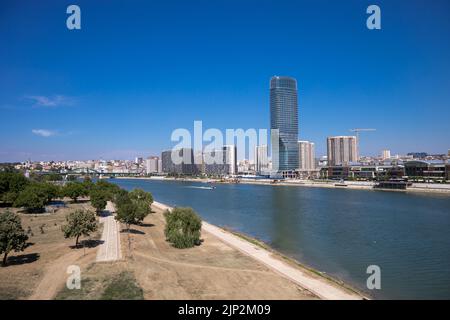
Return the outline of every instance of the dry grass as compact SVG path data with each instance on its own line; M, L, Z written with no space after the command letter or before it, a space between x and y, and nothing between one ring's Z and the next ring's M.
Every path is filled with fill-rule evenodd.
M30 227L33 234L30 239L34 244L21 253L12 253L12 261L22 261L0 269L0 299L54 299L136 299L142 298L149 299L317 299L312 294L252 259L207 233L202 234L203 244L189 249L176 249L165 240L164 231L165 222L161 211L157 210L146 218L142 226L133 226L131 234L121 233L121 242L125 260L108 263L94 263L97 248L73 249L74 239L64 239L60 228L69 212L77 208L91 208L88 202L74 204L69 203L67 208L63 208L52 214L38 215L20 214L25 231ZM78 290L66 290L64 285L67 278L66 269L71 264L80 265L82 273L82 288ZM39 229L43 225L44 234Z
M70 290L65 287L57 294L56 299L67 300L119 300L136 300L143 299L142 289L137 284L133 274L128 268L126 262L116 262L112 263L92 263L82 274L81 290L76 289Z
M272 271L260 263L222 242L215 237L205 232L201 235L203 240L202 245L187 249L176 249L166 242L164 234L164 219L160 210L154 208L155 212L146 218L143 226L132 227L137 231L130 234L131 244L131 251L128 250L128 234L122 234L122 249L127 257L129 268L134 271L137 280L144 291L144 298L149 299L313 299L317 298L307 291Z
M24 252L11 252L8 259L8 265L5 267L0 267L0 299L25 299L34 295L34 299L42 297L36 290L50 269L52 272L56 272L55 279L59 276L66 277L66 259L68 264L69 263L88 255L95 254L95 248L81 249L74 249L70 247L74 244L74 239L65 239L61 231L61 227L65 222L65 218L68 213L76 209L81 208L91 209L90 205L86 203L67 203L67 207L58 209L56 212L49 214L28 214L20 212L18 209L9 209L15 212L18 212L21 218L23 227L25 231L31 230L29 237L30 246ZM98 232L90 238L98 238L101 232ZM42 290L49 290L53 287L43 287ZM7 209L1 208L1 212Z

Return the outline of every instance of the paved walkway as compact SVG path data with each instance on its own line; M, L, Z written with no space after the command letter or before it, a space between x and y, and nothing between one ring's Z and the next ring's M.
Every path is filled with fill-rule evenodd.
M114 206L112 202L108 201L106 208L103 212L99 222L104 224L103 232L101 239L103 242L99 247L96 260L97 262L106 261L113 261L121 259L120 234L120 225L115 219L113 214L112 214L115 210Z
M304 288L308 290L322 299L337 300L351 300L362 299L362 297L332 283L328 280L317 276L313 276L274 257L271 252L253 244L233 234L206 222L202 221L202 230L214 235L229 245L237 249L247 255L255 259L274 271L284 276ZM171 208L163 204L156 202L152 204L164 210Z

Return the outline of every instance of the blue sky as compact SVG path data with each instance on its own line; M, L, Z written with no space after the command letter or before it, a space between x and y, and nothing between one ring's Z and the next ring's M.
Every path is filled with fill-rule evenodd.
M377 128L376 132L361 133L361 152L373 156L387 147L394 154L415 151L445 154L450 147L449 112L450 90L450 3L444 0L422 1L391 0L387 1L268 1L262 0L218 1L36 1L8 0L0 3L0 161L88 159L101 157L127 159L155 154L174 145L169 138L175 128L193 129L193 120L203 120L203 128L267 128L269 124L269 78L274 75L288 75L298 79L299 93L300 139L315 141L318 156L326 153L326 137L330 135L347 135L351 128ZM66 7L71 4L80 5L82 30L69 31L66 27ZM374 3L381 7L382 30L366 29L366 7Z

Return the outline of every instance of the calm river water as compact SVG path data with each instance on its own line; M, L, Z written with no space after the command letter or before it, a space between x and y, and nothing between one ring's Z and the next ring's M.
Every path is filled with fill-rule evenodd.
M399 299L450 299L450 196L444 195L338 189L238 184L217 184L214 190L202 189L203 183L128 179L112 179L111 181L128 190L139 188L151 192L157 201L173 206L189 206L195 209L204 220L217 225L231 228L262 240L277 250L305 264L350 284L374 298ZM369 265L378 265L381 269L381 290L367 290L366 285L366 270Z

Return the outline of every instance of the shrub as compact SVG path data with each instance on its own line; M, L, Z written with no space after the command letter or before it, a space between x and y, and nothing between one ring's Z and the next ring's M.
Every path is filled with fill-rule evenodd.
M178 207L180 208L175 208L171 211L166 211L165 214L166 222L165 233L167 241L171 242L174 247L179 248L188 248L200 244L201 226L201 219L192 208L186 208Z

